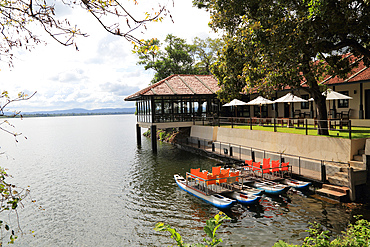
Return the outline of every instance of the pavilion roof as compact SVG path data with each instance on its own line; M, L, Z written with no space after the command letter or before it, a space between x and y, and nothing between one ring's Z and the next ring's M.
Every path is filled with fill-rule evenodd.
M139 91L125 98L126 101L131 101L136 100L142 96L158 95L159 96L184 95L213 95L221 88L218 86L218 82L214 76L210 75L179 75L175 74L177 75L172 75L162 80Z

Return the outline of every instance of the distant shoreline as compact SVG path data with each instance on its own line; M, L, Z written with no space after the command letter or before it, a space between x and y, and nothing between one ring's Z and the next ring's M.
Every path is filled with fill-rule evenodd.
M133 112L118 112L114 113L114 112L112 113L61 113L57 114L49 113L45 113L27 114L22 114L15 116L16 117L14 118L19 118L24 117L22 118L35 117L50 117L69 116L83 116L102 115L117 115L136 114ZM4 115L6 116L1 116L0 118L10 118L15 117L11 115Z

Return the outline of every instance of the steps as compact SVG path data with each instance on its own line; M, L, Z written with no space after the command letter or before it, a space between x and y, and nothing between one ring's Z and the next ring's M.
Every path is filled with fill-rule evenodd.
M356 169L366 170L366 166L363 161L355 161L351 160L353 161L349 161L351 167L356 168L354 169L358 168Z
M323 184L322 188L317 190L316 191L317 194L321 196L329 198L337 201L344 202L349 201L349 189L348 187L332 185L327 184Z
M366 169L366 167L363 161L363 154L365 154L365 150L363 149L362 149L358 151L358 154L353 156L353 160L352 160L349 162L351 167L362 169Z

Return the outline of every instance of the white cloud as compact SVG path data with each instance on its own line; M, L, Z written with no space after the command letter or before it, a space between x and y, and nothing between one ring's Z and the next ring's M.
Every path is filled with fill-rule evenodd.
M88 33L90 37L77 39L79 51L72 47L64 47L45 35L47 46L40 45L30 52L22 50L15 50L16 56L13 69L8 69L5 64L1 64L0 78L1 80L0 91L6 90L15 95L20 91L24 91L30 94L35 91L39 91L34 98L28 101L20 102L12 105L10 109L20 109L25 112L30 111L77 108L84 108L88 109L114 107L133 107L135 103L123 101L125 97L147 86L154 75L154 71L145 71L143 66L137 65L138 59L136 55L132 53L132 44L125 39L108 34L97 22L92 16L77 9L71 9L57 4L57 13L68 17L72 23L77 23L81 30ZM162 23L151 23L147 25L147 32L144 28L134 33L137 37L145 39L156 37L163 41L167 34L171 33L179 37L184 38L190 43L195 36L203 38L210 37L216 37L208 26L209 14L203 10L193 9L191 0L182 1L176 0L174 8L170 5L170 9L174 24L170 18L165 18ZM151 6L158 7L157 1L141 0L138 5L128 10L141 15L146 11L151 11ZM140 31L145 31L143 35Z

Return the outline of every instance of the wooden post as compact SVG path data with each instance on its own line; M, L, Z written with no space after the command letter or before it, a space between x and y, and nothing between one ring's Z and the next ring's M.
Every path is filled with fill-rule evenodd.
M136 123L136 130L137 144L138 147L141 147L141 128L138 123L137 125Z
M308 122L306 118L305 119L305 125L306 135L308 135L308 123L306 122Z
M356 200L355 183L353 168L351 167L349 167L348 170L348 174L349 190L349 194L350 192L349 196L351 201L355 201Z
M274 132L276 132L277 131L276 126L276 118L273 119L274 128Z
M351 139L351 131L352 133L351 128L352 128L351 125L351 120L347 120L349 121L348 124L349 135L349 139Z
M326 169L325 165L323 161L321 161L321 180L323 183L326 182Z
M151 134L152 150L153 152L157 152L157 144L156 129L157 131L156 125L152 125L150 128Z

